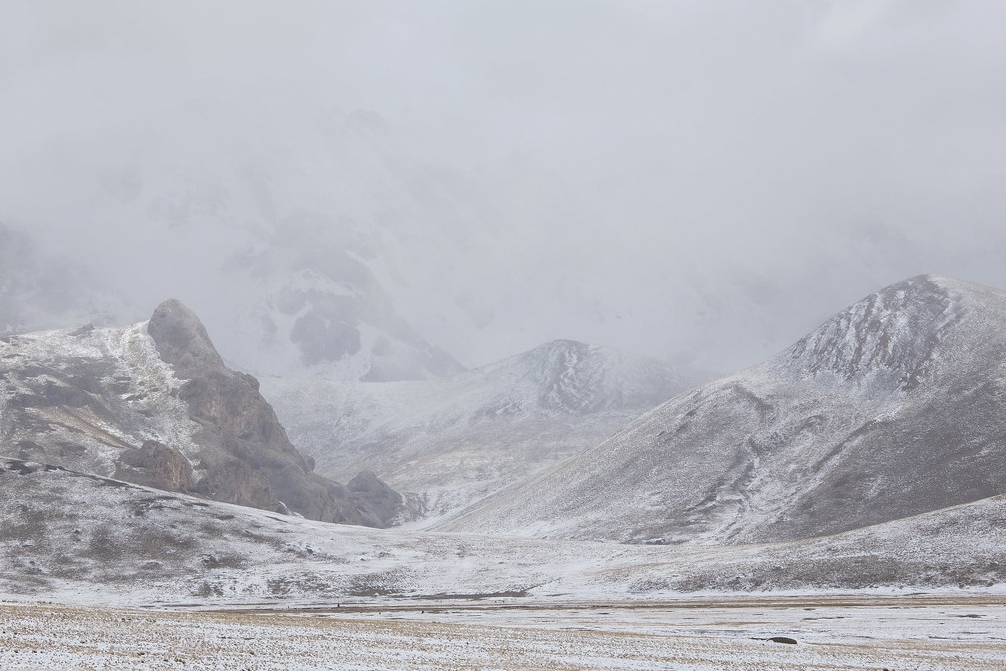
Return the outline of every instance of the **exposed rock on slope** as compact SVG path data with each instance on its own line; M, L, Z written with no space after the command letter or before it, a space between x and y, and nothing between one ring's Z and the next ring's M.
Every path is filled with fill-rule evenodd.
M200 456L207 472L200 481L198 491L212 498L267 509L276 508L281 500L292 509L312 519L335 521L346 516L338 507L328 482L310 474L308 463L291 445L271 408L258 392L258 381L252 376L232 371L225 367L198 318L178 301L171 300L161 304L155 311L148 325L148 332L153 339L161 358L172 366L176 376L186 383L179 389L179 398L187 404L189 416L201 426L193 440L204 448Z
M559 340L491 365L442 380L366 384L310 379L263 379L263 393L270 398L296 446L316 459L320 472L340 480L362 470L372 471L407 496L409 516L420 524L448 516L510 484L516 483L601 441L636 416L704 379L699 373L675 368L663 362L568 340Z
M311 472L312 464L291 445L269 404L260 396L256 378L226 368L197 317L177 300L160 304L149 322L124 329L77 329L10 336L0 341L0 434L11 455L174 491L190 492L218 500L271 510L293 511L316 520L384 525L388 518L386 496L377 496L379 513L370 507L368 491L356 492Z
M796 539L832 534L1006 493L1006 432L1001 421L1006 408L1006 293L983 286L929 276L914 278L882 290L842 312L771 361L714 382L660 406L603 443L514 492L495 499L446 528L505 532L553 537L612 539L634 542L757 542Z

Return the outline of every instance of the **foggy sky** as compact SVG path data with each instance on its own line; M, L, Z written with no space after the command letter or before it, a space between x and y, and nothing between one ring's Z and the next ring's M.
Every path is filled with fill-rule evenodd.
M397 247L371 260L398 310L423 336L469 365L483 364L559 337L590 341L725 372L758 362L794 341L833 313L887 284L921 273L945 274L1006 288L1006 6L998 2L931 2L926 0L594 2L25 2L0 0L0 221L31 233L48 251L78 259L144 318L160 300L174 295L192 306L213 331L227 329L231 298L253 289L229 281L226 264L260 246L298 210L354 221L354 244L394 236ZM322 151L326 119L345 119L357 109L375 113L378 149L344 143L337 156ZM265 192L250 187L250 174L269 183Z

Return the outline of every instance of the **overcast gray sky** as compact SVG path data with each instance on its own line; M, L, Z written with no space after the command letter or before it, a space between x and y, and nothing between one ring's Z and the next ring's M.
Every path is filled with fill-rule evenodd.
M251 290L228 284L220 270L237 253L262 242L256 231L282 226L282 211L307 210L353 219L357 237L387 225L386 203L396 203L396 242L373 263L399 310L421 334L470 365L483 364L559 336L587 340L724 371L758 362L795 340L837 310L888 283L929 271L1006 287L1006 3L925 0L592 2L26 2L0 0L0 220L33 233L55 252L79 256L142 312L171 294L193 305L210 327L225 328L228 293ZM346 149L333 158L319 149L325 115L371 110L387 123L380 149ZM268 208L228 180L251 166L271 182ZM423 179L435 182L435 194L416 192Z

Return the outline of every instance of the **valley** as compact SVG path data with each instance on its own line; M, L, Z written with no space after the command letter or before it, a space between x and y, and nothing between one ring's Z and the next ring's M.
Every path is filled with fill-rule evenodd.
M255 377L226 367L196 315L178 301L162 302L148 322L120 328L87 327L7 336L0 343L0 421L7 452L0 457L0 585L4 668L212 668L223 660L235 668L718 668L741 658L751 668L905 668L1000 668L1006 628L1006 485L1000 465L1006 445L994 419L1003 405L1006 292L945 278L924 275L887 287L850 307L765 364L711 381L701 373L572 341L555 341L497 364L432 380L373 382Z
M816 2L392 0L0 1L0 249L0 671L426 671L1001 671L1006 669L1006 262L1006 3L852 0Z

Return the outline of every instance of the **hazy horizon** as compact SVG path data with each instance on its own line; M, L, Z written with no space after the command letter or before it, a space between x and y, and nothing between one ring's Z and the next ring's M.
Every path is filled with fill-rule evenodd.
M176 296L200 314L225 357L250 370L267 370L277 352L260 320L283 324L277 304L294 289L352 296L354 314L412 338L404 324L469 367L482 365L559 337L582 340L722 372L757 363L793 342L836 311L889 283L930 272L1006 288L1006 200L1000 190L1006 176L1006 6L989 2L846 1L794 2L346 2L0 3L0 199L0 223L31 236L40 255L73 259L111 295L110 319L145 319L162 299ZM57 296L83 285L76 271L60 275L44 264L34 270L50 279L37 294Z

